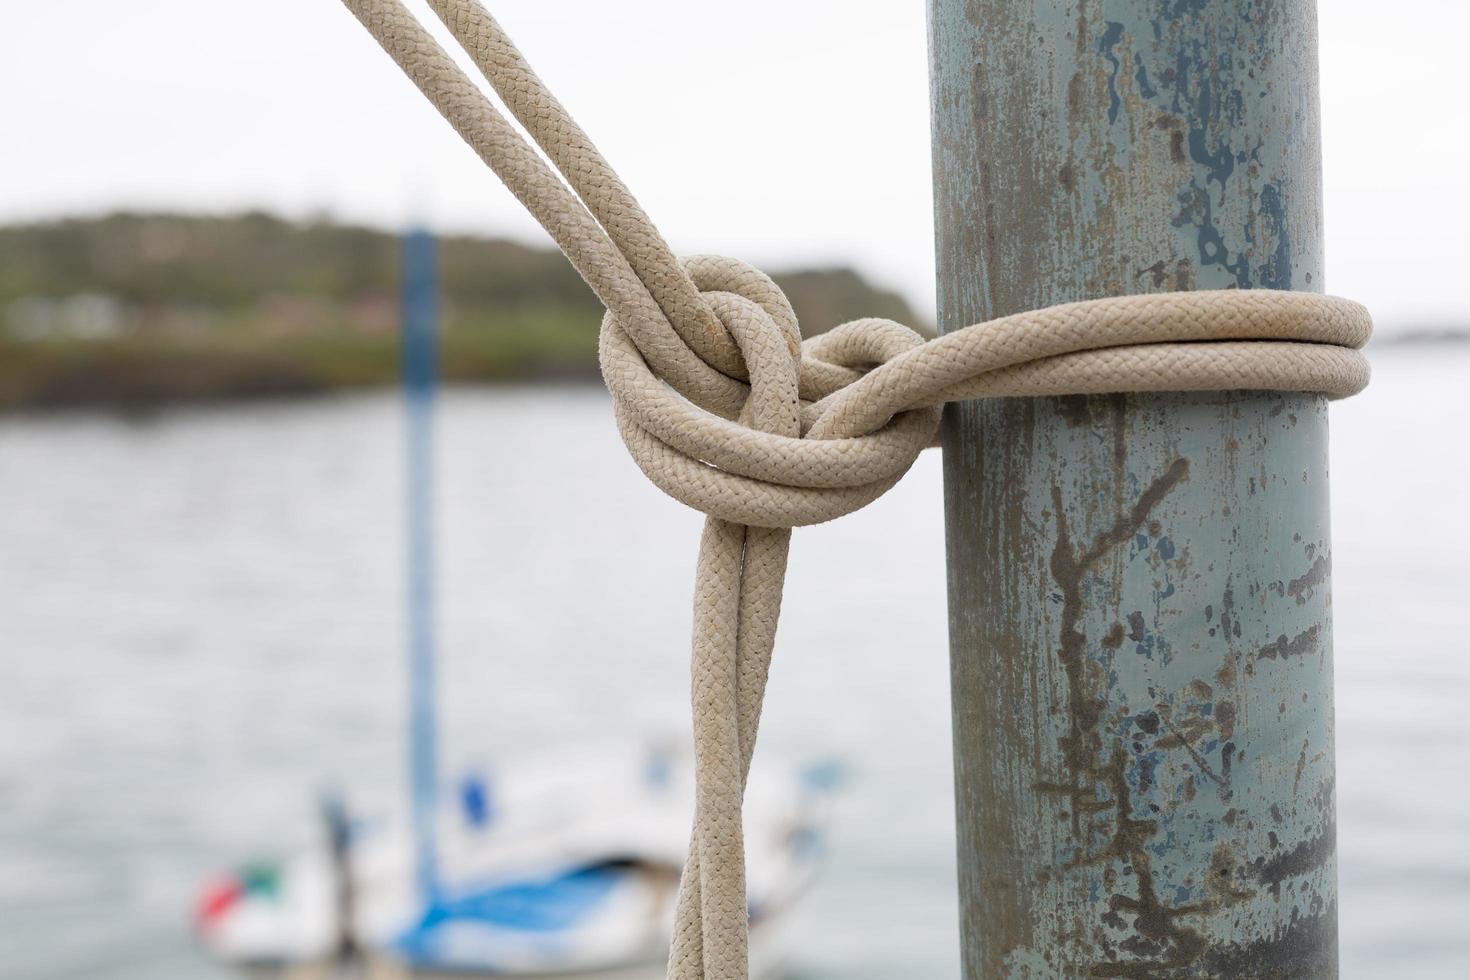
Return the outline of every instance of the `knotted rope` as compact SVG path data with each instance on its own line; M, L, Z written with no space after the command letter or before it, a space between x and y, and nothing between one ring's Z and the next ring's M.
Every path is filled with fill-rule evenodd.
M747 976L747 917L741 809L776 630L791 528L839 517L871 502L897 482L935 435L943 403L976 397L1231 389L1307 391L1344 398L1367 384L1368 313L1355 302L1312 294L1243 290L1126 296L1064 305L981 323L928 342L905 326L879 319L854 320L804 343L786 297L768 277L740 261L708 255L678 260L624 184L476 0L427 0L546 158L542 158L397 0L345 0L346 4L434 105L544 227L608 309L600 333L599 358L624 441L641 470L666 493L707 514L696 575L692 680L697 789L695 827L680 892L668 975L677 980L738 980Z

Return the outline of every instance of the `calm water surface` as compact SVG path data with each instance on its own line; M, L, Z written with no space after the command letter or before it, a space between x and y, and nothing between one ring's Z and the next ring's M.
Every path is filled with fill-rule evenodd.
M101 415L0 420L0 976L40 980L206 980L220 976L190 950L185 916L200 877L221 865L313 841L315 800L323 785L343 786L360 808L391 807L401 796L403 653L401 420L396 399L388 395L178 412L131 420ZM699 518L650 488L621 450L604 396L590 389L451 391L442 402L438 496L444 749L451 766L580 739L682 730L685 722L689 593ZM1462 748L1470 738L1470 647L1465 638L1470 458L1465 452L1470 348L1378 352L1371 393L1334 409L1332 446L1343 976L1470 977L1470 777ZM857 516L797 534L762 749L846 760L853 774L838 811L830 870L806 906L797 966L802 978L942 978L958 976L939 460L931 455L894 492Z

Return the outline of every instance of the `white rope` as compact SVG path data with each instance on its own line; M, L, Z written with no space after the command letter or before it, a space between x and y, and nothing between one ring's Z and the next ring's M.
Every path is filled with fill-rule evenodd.
M803 343L791 305L769 277L737 260L708 256L677 260L630 192L484 9L473 0L427 0L546 158L542 157L396 0L345 0L347 5L435 106L545 228L607 307L600 335L600 363L623 439L643 473L670 495L707 514L695 584L692 686L697 787L694 832L680 893L668 975L679 980L743 980L747 974L747 922L741 808L773 646L792 527L825 521L863 507L895 484L934 437L944 402L978 397L1190 390L1296 390L1344 398L1366 386L1370 317L1356 302L1312 294L1248 290L1117 297L1059 306L978 324L927 342L903 325L875 318L850 322Z

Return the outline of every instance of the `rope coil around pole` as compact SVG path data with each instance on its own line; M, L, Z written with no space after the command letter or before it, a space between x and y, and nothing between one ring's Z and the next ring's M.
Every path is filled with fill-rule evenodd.
M858 319L803 343L791 305L770 278L738 260L709 256L677 259L627 188L490 16L475 0L427 0L543 154L537 152L397 0L343 0L386 51L553 238L607 308L600 333L599 358L621 435L637 465L664 492L707 514L695 583L692 691L696 769L696 818L680 892L668 975L676 980L743 980L747 975L747 923L741 809L779 615L791 527L826 521L863 507L895 484L934 437L944 402L983 397L1197 390L1293 390L1346 398L1366 386L1370 370L1360 350L1372 330L1368 312L1356 302L1313 294L1260 290L1149 294L1072 303L977 324L930 341L892 320Z

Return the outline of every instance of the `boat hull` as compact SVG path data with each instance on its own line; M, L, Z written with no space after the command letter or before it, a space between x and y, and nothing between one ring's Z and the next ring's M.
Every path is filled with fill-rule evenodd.
M476 977L634 980L663 977L693 802L693 767L689 752L664 746L597 747L537 759L478 777L471 807L445 807L438 819L435 882L426 893L412 833L401 823L355 825L336 859L319 849L282 863L258 863L217 881L200 901L195 932L206 954L253 977L341 980L344 976L397 978ZM820 866L829 788L804 770L769 762L753 777L747 791L746 842L753 976L767 975L782 953L784 925ZM321 968L346 937L373 962L371 969L350 974Z

